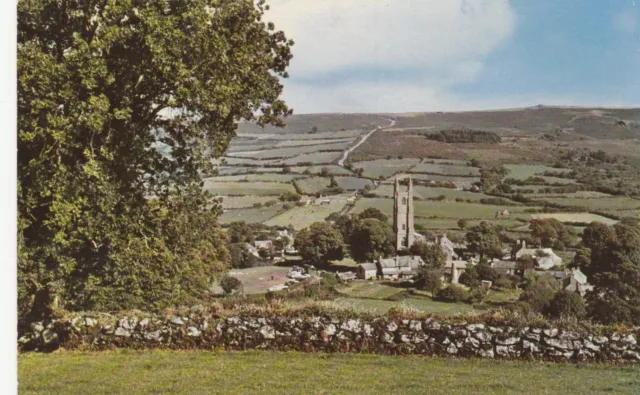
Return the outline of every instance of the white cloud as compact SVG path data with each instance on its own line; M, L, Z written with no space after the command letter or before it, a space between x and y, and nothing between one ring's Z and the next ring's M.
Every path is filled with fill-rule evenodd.
M410 108L428 109L456 99L447 94L447 89L458 84L473 81L483 68L484 59L512 34L517 20L508 0L270 0L271 10L267 18L296 42L290 72L292 79L285 82L285 97L296 112L347 111L404 111ZM378 78L356 78L359 70L386 70L387 79L381 73ZM325 86L309 81L329 78L331 83ZM401 78L404 72L410 78Z

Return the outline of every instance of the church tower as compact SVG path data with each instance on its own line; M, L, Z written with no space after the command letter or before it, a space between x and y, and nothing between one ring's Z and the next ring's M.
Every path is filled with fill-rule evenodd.
M413 189L411 176L408 179L408 186L406 190L401 190L401 186L396 175L394 190L394 230L396 237L396 250L408 249L413 244L415 231L414 226Z

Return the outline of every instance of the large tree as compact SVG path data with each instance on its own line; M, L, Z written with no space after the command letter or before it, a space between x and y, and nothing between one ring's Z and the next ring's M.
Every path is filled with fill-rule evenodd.
M358 262L371 262L379 258L385 258L390 256L395 253L395 244L394 246L395 237L392 229L390 225L377 219L371 218L356 221L349 238L349 245L352 258Z
M572 245L577 239L574 229L553 218L547 219L535 219L530 222L529 228L530 228L532 237L544 247L561 247L558 249L563 249L562 247Z
M19 232L18 271L20 313L47 314L57 305L70 309L157 307L195 297L208 289L211 279L228 265L228 255L216 219L221 210L202 189L201 175L212 173L212 159L223 155L240 119L281 126L281 118L291 112L281 99L280 77L285 77L293 42L262 20L266 7L263 0L120 0L23 0L18 2L18 210Z
M492 225L485 221L482 221L481 223L473 227L466 235L466 239L469 252L476 253L480 256L480 261L484 261L486 257L493 258L502 258L502 244L500 240L500 229L497 227Z
M595 320L608 323L628 323L640 326L640 227L627 222L621 223L611 226L605 224L593 222L583 231L583 244L591 250L590 259L583 259L580 268L588 277L588 282L594 286L594 291L587 294L588 311Z
M328 223L322 222L316 222L309 227L302 230L297 234L294 242L294 246L299 252L303 260L308 263L321 267L327 267L332 260L340 260L344 258L344 245L342 235L340 232Z

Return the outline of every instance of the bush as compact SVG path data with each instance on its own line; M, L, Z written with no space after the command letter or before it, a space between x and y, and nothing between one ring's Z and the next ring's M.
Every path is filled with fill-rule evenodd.
M255 208L262 208L263 206L264 205L260 202L257 202L253 204L252 207Z
M555 318L581 318L585 316L586 312L585 304L582 297L577 293L564 290L560 290L546 307L544 311L545 315Z
M434 299L438 301L453 303L467 301L470 295L466 289L459 285L451 284L445 288L444 288L437 293Z
M520 298L521 301L527 302L533 311L542 312L554 298L556 294L560 289L560 286L556 280L551 275L543 275L539 276L532 274L526 281L525 289Z
M226 275L220 282L220 286L221 286L224 292L224 293L228 295L241 288L242 288L242 284L238 278Z

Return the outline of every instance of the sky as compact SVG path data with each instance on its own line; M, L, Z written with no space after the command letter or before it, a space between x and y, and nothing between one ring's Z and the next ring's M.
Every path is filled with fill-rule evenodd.
M640 106L640 0L269 0L270 8L266 18L295 41L288 79L283 80L285 99L295 113L352 112L404 112L469 110L526 107L535 105L604 106L621 107Z

